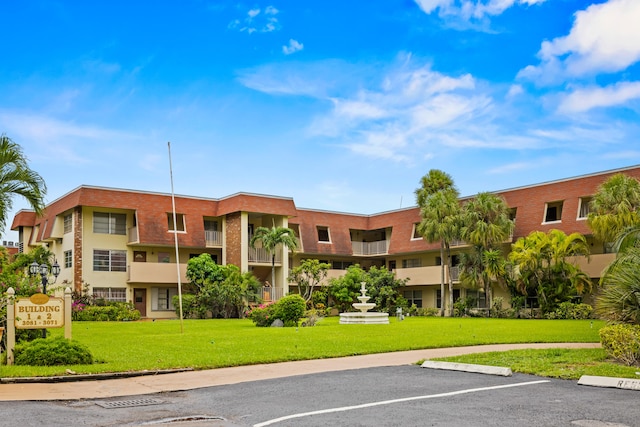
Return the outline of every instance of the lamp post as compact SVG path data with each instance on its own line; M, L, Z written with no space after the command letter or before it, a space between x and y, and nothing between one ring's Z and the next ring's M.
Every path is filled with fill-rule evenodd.
M50 272L54 277L53 284L57 279L57 278L60 273L60 267L57 261L55 259L50 271L48 265L44 263L40 264L40 265L35 261L29 265L29 272L32 277L35 277L38 273L41 278L42 289L42 293L46 295L47 291L48 277ZM42 337L46 339L46 329L43 329L42 333Z

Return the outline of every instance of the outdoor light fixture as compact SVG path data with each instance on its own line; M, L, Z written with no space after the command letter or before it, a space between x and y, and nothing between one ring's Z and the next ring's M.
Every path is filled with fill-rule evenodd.
M42 289L42 293L45 294L47 293L47 284L49 283L48 279L49 273L53 274L54 278L53 283L55 283L60 273L60 267L56 259L50 270L48 265L44 263L40 264L35 261L29 265L29 272L32 277L34 277L39 274L41 278ZM46 338L46 329L43 329L42 336L44 338Z

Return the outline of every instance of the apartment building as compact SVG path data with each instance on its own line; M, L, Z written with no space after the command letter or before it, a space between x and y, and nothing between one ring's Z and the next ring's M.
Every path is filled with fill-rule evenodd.
M62 267L57 283L63 283L80 292L86 286L94 295L112 300L133 302L144 318L175 318L172 297L178 293L178 271L181 283L186 283L186 265L190 258L206 252L219 264L235 264L243 271L250 271L265 284L264 293L269 299L278 299L289 292L288 270L305 258L315 258L330 264L329 278L341 276L349 265L358 264L363 267L386 266L399 278L408 279L403 296L419 307L437 307L449 296L440 294L440 244L428 244L415 231L420 220L419 209L414 207L369 215L332 212L296 207L292 198L243 193L217 199L175 195L176 219L174 230L172 195L133 190L96 187L82 185L48 205L44 214L38 218L33 211L20 211L15 215L11 228L18 232L20 250L27 252L40 245L46 245ZM615 255L607 252L604 243L594 240L586 223L590 199L599 185L612 175L620 172L640 179L640 166L625 168L495 192L505 198L515 220L514 240L536 230L559 229L567 233L578 232L586 234L592 250L591 258L576 260L594 280ZM262 249L250 247L249 242L256 227L273 225L293 228L300 243L298 251L290 253L281 248L276 254L275 283L271 283L271 256ZM454 300L460 296L472 296L480 309L486 304L483 292L462 289L456 282L457 270L448 271L454 282ZM465 249L464 241L452 246L454 259ZM504 291L497 289L496 296L509 297ZM509 250L509 242L505 242L505 251Z

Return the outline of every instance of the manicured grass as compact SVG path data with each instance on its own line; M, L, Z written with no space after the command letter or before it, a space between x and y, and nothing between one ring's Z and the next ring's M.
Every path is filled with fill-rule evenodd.
M466 355L439 359L452 362L478 364L493 366L510 367L513 372L517 372L547 377L577 380L583 375L616 377L640 379L640 368L621 365L609 362L605 351L601 349L547 349L543 350L515 350L503 352L492 352Z
M185 320L182 334L179 321L133 322L73 322L73 338L89 347L97 363L90 365L54 367L0 366L0 376L7 377L63 375L68 368L77 373L117 372L179 368L201 369L296 360L325 358L406 350L500 343L555 342L599 342L598 330L605 323L598 321L534 320L463 318L410 317L401 322L392 317L389 325L340 325L337 317L323 319L315 327L299 328L257 328L248 320ZM51 329L53 335L63 334L62 329Z

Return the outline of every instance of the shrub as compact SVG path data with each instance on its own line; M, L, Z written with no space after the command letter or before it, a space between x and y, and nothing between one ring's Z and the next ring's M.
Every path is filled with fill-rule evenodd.
M55 338L45 339L40 338L30 342L16 345L14 351L16 365L45 366L73 365L80 364L93 364L93 357L88 349L77 341L69 340L62 337Z
M197 295L193 294L182 294L182 314L184 319L193 318L198 318L202 319L206 317L206 309L198 304L198 300ZM176 295L172 297L173 306L175 306L176 316L180 317L180 297Z
M428 307L426 308L417 308L415 315L418 316L434 317L439 316L439 309L437 308L432 307Z
M253 321L256 326L261 327L269 327L276 318L274 315L275 307L274 303L270 303L268 304L262 304L250 310L246 315L250 319Z
M297 326L301 318L304 317L306 306L305 300L298 294L294 294L283 297L275 304L274 313L275 318L282 320L285 326Z
M579 303L579 304L568 302L564 302L559 304L558 308L554 311L545 314L545 318L550 319L572 319L577 320L588 319L592 316L593 308L590 304Z
M141 316L139 311L134 308L133 304L121 302L108 302L107 305L93 305L82 307L82 310L73 310L72 317L74 321L128 321L139 320Z
M638 364L640 361L640 325L620 324L615 324L603 327L599 331L601 345L610 357L629 366Z

